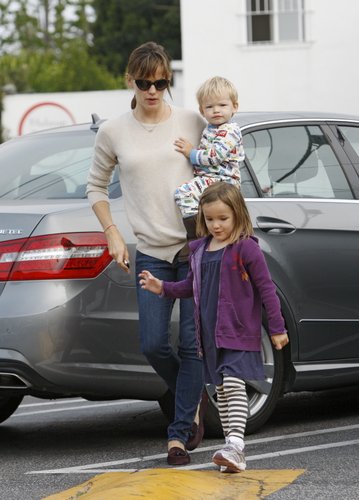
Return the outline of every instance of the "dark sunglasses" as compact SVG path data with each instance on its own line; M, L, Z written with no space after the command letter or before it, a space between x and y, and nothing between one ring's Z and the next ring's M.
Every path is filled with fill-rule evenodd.
M141 91L145 91L149 90L152 85L154 85L157 91L161 91L165 90L168 86L169 84L169 80L165 79L160 79L155 81L151 81L146 79L136 79L135 82L137 86Z

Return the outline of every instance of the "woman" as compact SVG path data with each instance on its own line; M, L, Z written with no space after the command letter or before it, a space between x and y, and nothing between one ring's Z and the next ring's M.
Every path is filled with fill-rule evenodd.
M135 49L129 57L126 77L128 86L135 92L130 111L101 125L97 135L93 162L89 175L87 190L89 200L107 238L110 255L124 271L129 272L129 255L124 238L112 218L108 197L108 186L114 167L118 164L121 185L128 217L138 241L136 255L136 276L143 269L148 269L163 280L175 281L185 279L189 264L178 259L178 254L185 243L186 237L180 213L174 201L175 188L192 177L192 168L187 159L174 149L174 141L181 136L185 136L195 144L199 141L204 124L199 114L169 105L164 99L165 90L169 91L171 77L170 60L163 47L153 42L148 42ZM192 425L203 386L202 361L198 355L196 346L192 299L182 299L180 305L179 352L174 352L169 340L169 328L173 299L160 300L148 291L141 289L137 282L141 349L151 365L165 381L175 397L175 418L168 428L168 464L173 465L189 464L190 458L186 448L193 449L188 443Z

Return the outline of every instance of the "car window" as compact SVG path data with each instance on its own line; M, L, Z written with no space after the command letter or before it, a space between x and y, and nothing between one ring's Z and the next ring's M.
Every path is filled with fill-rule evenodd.
M359 129L358 127L346 126L337 126L340 131L345 137L349 142L359 157Z
M241 191L244 197L247 198L251 198L258 197L258 194L255 186L247 167L243 161L240 166L241 182Z
M92 131L73 131L64 133L39 134L26 136L17 141L5 143L2 148L1 157L2 175L0 179L0 198L7 199L59 199L63 198L78 199L85 198L88 173L91 165L95 135ZM116 169L109 187L110 198L121 196L121 192L117 169Z
M269 128L245 134L243 139L246 156L256 175L264 196L277 197L309 197L349 199L353 198L352 192L341 167L333 151L320 127L313 125L304 125L302 126L293 126Z

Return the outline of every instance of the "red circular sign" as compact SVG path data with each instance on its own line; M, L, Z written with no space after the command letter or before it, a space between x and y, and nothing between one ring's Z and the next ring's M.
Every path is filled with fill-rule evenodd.
M67 125L75 123L75 120L71 112L62 105L55 102L42 102L32 106L25 112L20 121L18 129L18 135L22 135L26 133L33 132L44 129Z

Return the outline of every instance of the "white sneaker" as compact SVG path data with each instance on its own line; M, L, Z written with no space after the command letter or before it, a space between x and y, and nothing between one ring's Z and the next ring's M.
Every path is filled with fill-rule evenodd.
M214 453L212 460L216 465L220 466L221 472L229 472L231 473L244 471L246 468L246 462L244 453L239 449L233 445L227 444L223 448Z

